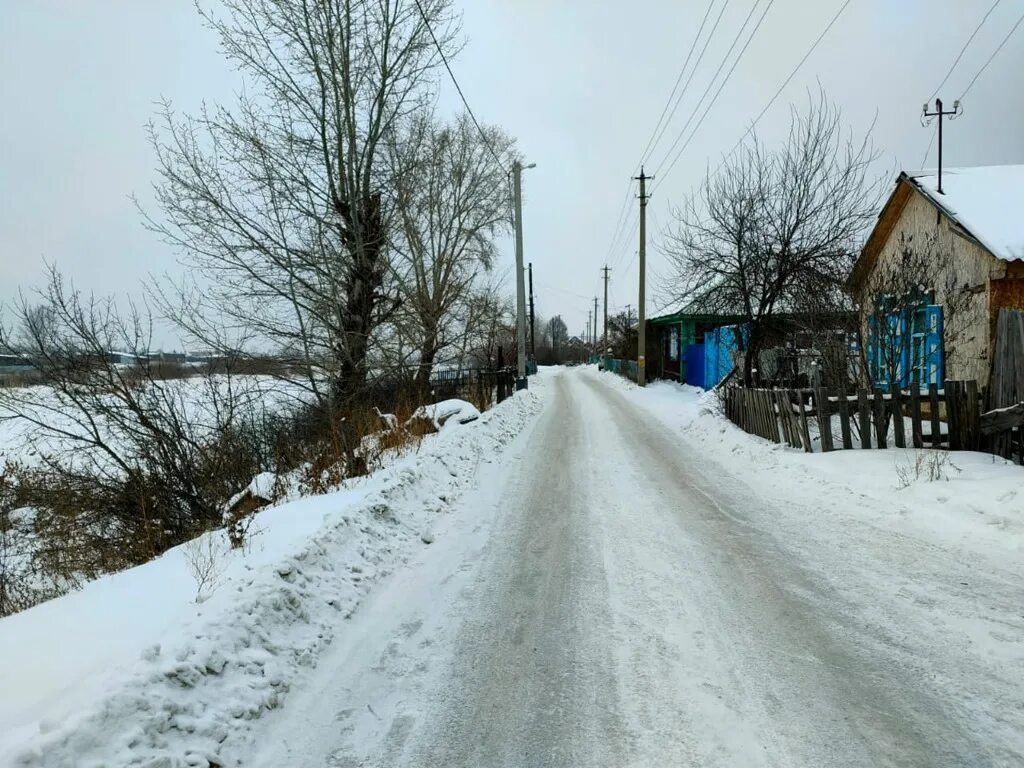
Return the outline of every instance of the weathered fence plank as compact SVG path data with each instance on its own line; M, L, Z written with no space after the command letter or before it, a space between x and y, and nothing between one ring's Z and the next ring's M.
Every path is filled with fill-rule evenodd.
M799 410L801 434L802 437L804 450L809 453L813 451L809 430L804 396L802 390L796 390L797 401Z
M852 436L850 424L849 403L847 396L844 391L840 391L838 403L843 449L853 449Z
M924 447L922 432L922 414L920 394L920 387L917 383L911 385L910 396L910 402L912 426L912 441L913 447L919 449Z
M878 389L874 389L872 395L872 400L875 430L876 432L876 444L879 449L887 449L888 417L886 403L883 393Z
M894 442L896 448L906 448L905 427L903 418L902 397L902 393L899 387L895 387L892 393L891 409L893 418Z
M945 401L948 433L950 450L961 450L963 442L961 428L961 398L957 382L946 380L944 384Z
M859 428L862 448L866 449L870 449L872 445L871 432L871 423L867 390L861 389L858 392Z
M940 425L939 404L938 389L936 384L929 384L930 425L932 447L938 447L943 441L941 433Z
M819 429L820 438L823 452L830 452L834 450L831 429L831 421L829 407L829 400L826 390L822 387L818 387L815 391L815 400Z
M980 415L979 393L976 380L969 380L963 384L965 393L966 449L974 451L978 450L980 446L980 431L979 427Z

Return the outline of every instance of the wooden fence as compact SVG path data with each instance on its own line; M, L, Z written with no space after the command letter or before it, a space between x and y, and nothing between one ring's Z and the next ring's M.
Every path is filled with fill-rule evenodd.
M481 410L488 410L495 402L499 403L513 394L515 382L515 370L507 367L496 370L478 369L458 369L437 371L431 376L430 385L433 397L438 400L442 399L457 398L470 400Z
M1006 309L1001 309L998 316L993 354L993 368L990 386L990 408L995 409L1010 409L1024 402L1024 312ZM1011 432L1004 432L993 439L994 452L1006 456L1013 448L1010 444L1012 437Z
M725 388L725 415L746 432L809 452L813 451L812 431L817 432L822 451L857 448L928 447L956 450L986 450L1010 458L1013 446L1013 430L1024 424L1024 405L981 413L985 398L975 381L946 381L942 390L933 385L927 389L889 392L861 389L853 394L818 389L802 390Z

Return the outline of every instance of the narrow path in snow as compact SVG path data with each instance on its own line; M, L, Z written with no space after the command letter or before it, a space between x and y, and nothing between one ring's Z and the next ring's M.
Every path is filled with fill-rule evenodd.
M866 527L815 527L806 510L771 509L731 479L745 469L708 466L698 450L587 371L569 371L548 380L547 407L533 429L482 474L479 491L468 495L430 548L362 607L315 673L270 717L253 763L259 766L400 766L505 767L576 766L976 766L1021 764L1022 698L1017 681L1000 675L993 649L935 642L927 632L935 608L960 618L976 603L1000 619L1019 653L1023 590L995 575L972 573L968 589L963 565L942 550L927 550ZM1003 659L1019 672L1019 655Z

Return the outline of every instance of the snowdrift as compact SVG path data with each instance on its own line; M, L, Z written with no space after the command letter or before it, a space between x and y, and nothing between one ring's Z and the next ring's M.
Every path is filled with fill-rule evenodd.
M282 704L292 680L305 668L312 667L371 586L433 538L432 525L474 481L481 462L501 451L542 408L538 395L527 390L482 415L464 403L438 403L427 416L439 424L462 423L425 438L418 453L335 493L300 499L260 511L252 527L253 536L244 550L231 550L222 531L174 549L148 564L96 580L80 591L0 620L0 766L225 766L238 764L223 748L229 734L235 744L263 713ZM206 595L200 594L199 569L207 575Z

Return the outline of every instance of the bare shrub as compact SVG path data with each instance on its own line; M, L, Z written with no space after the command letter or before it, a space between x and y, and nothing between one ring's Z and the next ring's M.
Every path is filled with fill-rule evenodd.
M958 474L962 471L958 466L954 464L948 451L938 450L917 450L911 455L897 458L895 466L898 479L898 489L902 490L922 479L927 482L949 481L952 477L950 470Z
M196 584L195 603L201 603L208 599L219 586L227 564L225 549L220 542L219 532L210 532L186 542L182 549L189 571Z

